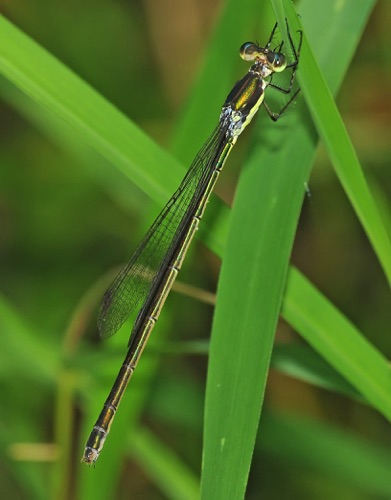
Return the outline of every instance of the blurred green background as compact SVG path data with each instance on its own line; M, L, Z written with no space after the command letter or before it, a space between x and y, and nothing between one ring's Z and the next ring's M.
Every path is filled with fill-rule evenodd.
M95 319L100 296L118 267L126 261L160 209L120 173L6 81L1 78L0 247L1 304L0 369L2 396L0 415L0 491L3 498L86 498L79 462L84 441L125 354L126 331L104 344L99 340ZM107 0L56 2L45 0L0 1L1 13L79 75L129 117L165 149L173 148L181 117L186 115L186 99L199 71L223 3L214 0L116 1ZM305 384L272 369L268 382L265 421L268 430L257 445L248 488L248 498L386 498L386 493L340 466L345 457L332 457L334 440L347 446L346 463L366 454L380 462L390 457L391 439L389 424L379 414L353 399ZM200 472L204 383L206 371L205 343L197 343L202 354L176 355L174 340L207 341L213 310L210 304L172 292L148 350L140 366L140 377L132 380L132 396L140 408L129 427L140 418L143 428L135 433L126 462L119 468L112 493L96 492L94 498L173 498L154 474L160 467L153 464L151 436L165 449L155 452L168 464L172 458L180 475L195 481ZM291 259L331 301L349 317L385 356L390 357L391 302L388 286L365 235L332 170L326 155L320 146L310 183L311 196L306 198ZM374 193L388 211L390 192L391 59L390 50L391 3L379 0L371 16L337 102ZM179 280L214 293L219 271L219 260L195 241ZM216 192L230 203L247 142L245 137L227 166ZM260 2L258 17L263 18L266 36L252 25L246 37L264 42L273 23L267 2ZM104 475L110 461L109 440L124 439L113 429L97 469L83 470L82 475ZM281 344L302 342L286 323L280 322L276 341ZM207 102L204 109L217 119L221 102ZM189 140L188 161L200 146ZM236 79L246 70L238 58ZM205 139L210 131L200 122L201 136ZM171 350L159 347L169 336ZM65 440L68 453L59 453ZM322 449L329 459L321 461ZM158 371L148 368L158 363ZM56 441L60 446L45 446Z

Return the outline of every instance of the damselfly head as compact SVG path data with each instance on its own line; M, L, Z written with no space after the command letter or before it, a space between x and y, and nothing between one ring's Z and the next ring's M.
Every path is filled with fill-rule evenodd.
M261 63L266 65L273 72L281 72L286 68L287 62L285 57L282 53L273 51L268 48L261 47L256 44L252 42L246 42L241 46L240 50L240 54L241 58L247 61L257 61Z

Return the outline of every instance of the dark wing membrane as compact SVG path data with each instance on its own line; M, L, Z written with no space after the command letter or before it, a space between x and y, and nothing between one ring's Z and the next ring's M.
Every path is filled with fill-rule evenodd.
M177 190L168 202L150 228L129 262L120 272L105 293L100 308L98 323L101 337L106 338L116 333L134 311L140 307L139 314L154 292L157 284L164 273L166 263L170 260L183 232L187 228L187 223L204 191L214 167L226 133L226 127L218 126L204 145L197 155Z

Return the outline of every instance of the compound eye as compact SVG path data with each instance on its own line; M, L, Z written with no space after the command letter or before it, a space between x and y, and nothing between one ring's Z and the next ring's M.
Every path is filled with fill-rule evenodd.
M267 56L268 61L274 72L278 72L283 71L286 67L286 63L287 65L286 59L284 55L280 53L276 53L270 52Z
M246 42L241 46L240 51L240 57L245 60L248 61L252 61L256 59L259 55L259 48L255 43L251 42Z

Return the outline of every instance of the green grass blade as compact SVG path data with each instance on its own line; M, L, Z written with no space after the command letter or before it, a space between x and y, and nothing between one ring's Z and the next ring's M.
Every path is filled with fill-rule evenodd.
M284 317L307 341L318 352L340 373L381 413L391 421L391 370L388 360L381 355L360 333L346 318L339 314L335 307L323 296L295 269L291 269L289 276L283 308Z
M2 333L2 349L0 354L1 366L1 373L10 375L16 373L33 380L39 380L45 383L53 383L55 382L60 362L56 357L56 350L44 345L37 334L32 332L24 323L18 314L6 300L4 297L0 296L0 329Z
M129 447L131 454L144 470L147 474L168 498L175 500L183 500L181 499L195 500L199 498L199 486L198 479L193 474L175 455L175 454L162 443L150 432L144 428L139 428L136 432L132 433L129 443Z
M203 475L203 498L243 498L255 439L277 321L281 302L292 243L303 196L304 182L308 174L308 164L301 163L301 169L295 167L295 183L291 182L289 172L294 162L294 145L287 143L289 132L284 128L288 120L291 127L297 126L293 112L283 124L274 127L274 141L282 139L285 143L284 152L276 156L273 152L272 134L265 130L264 143L269 145L269 151L258 151L252 156L240 178L220 278L210 351L205 416ZM273 167L264 159L273 155Z
M28 384L28 388L39 387L45 390L49 386L54 386L60 362L57 356L57 351L49 345L45 344L40 335L27 325L4 297L0 296L0 329L2 338L0 354L0 377L3 390L3 397L0 435L1 455L3 465L7 475L7 480L2 482L2 487L6 488L8 481L18 484L22 493L29 498L43 498L48 489L43 480L44 475L40 464L29 462L25 459L21 459L15 451L15 445L18 445L17 440L26 441L26 436L30 437L32 443L37 442L41 439L40 428L41 421L37 422L32 415L28 418L12 413L13 397L17 399L17 407L23 415L28 409L24 402L26 398L20 398L15 391L16 387L22 392L23 384Z
M310 347L306 345L282 343L274 345L271 361L271 367L279 372L312 385L334 392L340 393L363 403L366 402L365 398L341 375L325 360L316 352ZM206 356L209 354L209 341L205 340L197 340L199 341L168 342L159 349L160 352L174 354L179 356L190 355L188 354ZM343 316L338 310L334 308L332 314Z
M117 109L68 68L8 21L0 15L0 33L2 41L0 48L0 73L54 116L59 118L69 125L78 139L84 141L130 178L133 183L146 193L161 206L165 204L178 185L186 169L175 159L162 149ZM218 254L222 253L228 222L228 208L214 196L209 207L210 215L205 218L200 231L200 235L209 247ZM222 31L227 34L234 28L229 25ZM203 141L213 128L203 131ZM219 113L221 103L217 103L217 108ZM218 123L216 114L214 123ZM232 21L231 15L227 19Z
M304 185L309 173L309 161L303 162L298 156L295 142L290 139L291 130L299 130L299 117L291 112L284 121L270 127L265 116L258 118L258 126L262 125L257 143L265 145L256 149L242 173L237 190L227 244L220 276L209 359L205 414L204 451L201 489L203 498L242 498L245 492L270 360L276 325L280 308L290 252L304 191ZM290 182L293 170L296 182ZM310 144L306 151L311 151Z
M162 204L166 202L168 195L176 188L178 179L183 175L183 167L146 135L125 116L73 72L0 15L0 30L2 41L0 48L0 72L33 99L73 127L76 134L132 179L137 186L150 193L152 198Z
M203 472L201 485L203 498L240 498L244 496L270 358L275 328L282 298L285 277L295 230L302 201L304 183L308 178L310 164L316 142L301 120L296 120L293 113L275 127L269 127L259 132L259 139L266 147L255 152L241 177L238 187L228 240L228 249L224 257L219 286L219 292L213 327L208 374L205 417ZM312 12L307 13L306 21L318 23L324 18L317 5L313 6ZM333 78L338 73L330 71L329 78Z
M322 423L296 417L292 415L283 415L266 413L262 418L262 424L265 429L258 442L260 448L269 455L276 458L294 473L298 464L306 470L317 473L316 477L328 483L351 485L359 491L359 495L350 498L367 498L362 496L365 493L386 498L391 495L391 483L389 479L390 450L383 445L373 443ZM325 484L321 484L318 489L324 498L332 498Z
M271 364L272 368L293 378L327 390L340 393L361 402L365 402L365 400L360 394L346 379L330 366L331 365L307 345L295 344L276 344L273 349ZM340 314L338 310L334 314ZM281 312L284 313L284 307Z
M381 218L377 207L364 176L356 154L338 110L313 54L311 47L304 32L299 78L301 86L318 132L325 146L342 185L376 253L390 284L391 284L391 242L384 224ZM298 20L292 27L298 29ZM289 2L285 2L287 6L291 6Z

